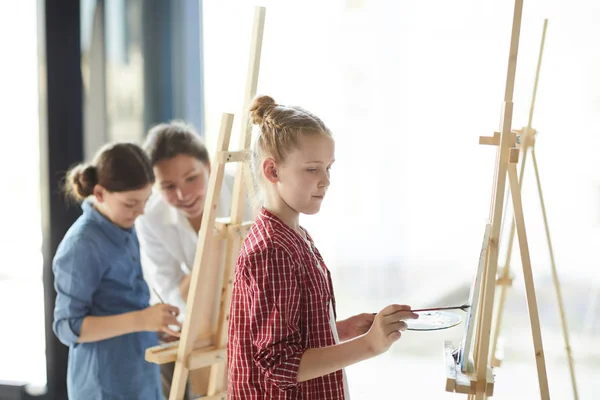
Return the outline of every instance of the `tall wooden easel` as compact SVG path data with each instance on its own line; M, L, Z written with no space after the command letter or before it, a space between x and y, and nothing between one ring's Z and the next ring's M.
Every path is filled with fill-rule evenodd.
M446 391L468 394L469 399L483 400L493 395L494 383L494 376L489 362L491 333L495 294L495 284L497 272L500 234L502 223L506 178L508 178L513 205L515 222L521 255L535 355L541 398L545 400L549 400L549 391L536 296L524 220L519 183L516 167L519 156L516 134L511 130L513 110L513 97L523 3L523 0L515 0L506 85L502 110L500 131L489 137L480 137L480 144L493 145L498 146L496 157L489 223L489 237L484 240L480 282L476 288L478 293L476 301L479 306L475 313L468 315L474 326L473 366L464 372L453 355L454 351L450 342L445 342L446 384Z
M539 77L548 21L547 18L544 22L537 66L527 126L517 132L522 156L519 174L519 188L522 189L525 167L528 153L530 149L532 158L541 208L543 217L552 270L553 281L557 298L571 379L575 400L579 399L578 394L574 368L562 295L554 255L541 185L535 152L535 143L537 131L532 128L532 123ZM507 293L513 281L510 272L510 265L514 241L515 229L515 220L513 219L510 226L506 259L497 281L499 288L499 300L495 320L491 353L492 359L492 366L497 367L501 366L502 356L498 346L498 342Z
M203 400L223 400L227 399L226 356L227 332L234 270L238 254L245 236L252 223L243 221L245 197L244 190L252 191L248 161L251 138L251 127L249 123L248 109L256 93L260 63L265 15L265 7L256 7L255 11L246 88L243 105L239 151L228 151L234 115L223 113L217 146L212 162L208 189L191 280L183 327L179 341L147 349L146 360L160 364L175 361L175 368L169 400L179 400L183 398L189 373L194 370L211 367L208 382L202 382L201 394L206 394ZM216 211L227 162L238 162L234 182L230 218L216 220Z

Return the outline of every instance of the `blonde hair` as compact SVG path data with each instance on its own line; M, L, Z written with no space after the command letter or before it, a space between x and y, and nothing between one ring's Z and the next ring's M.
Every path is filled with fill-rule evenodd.
M258 207L262 202L262 192L263 186L261 163L267 158L272 158L277 162L283 162L291 150L297 148L299 135L305 135L318 134L332 136L329 129L320 118L299 106L288 106L277 104L272 97L263 95L255 97L249 109L251 122L258 127L258 134L253 143L251 159L251 168L257 197L255 200Z

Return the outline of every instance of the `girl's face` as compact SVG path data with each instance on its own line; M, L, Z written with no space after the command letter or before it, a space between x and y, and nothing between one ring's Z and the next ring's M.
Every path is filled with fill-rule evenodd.
M161 194L166 201L173 206L179 209L189 218L194 218L202 216L208 185L208 179L210 171L210 166L192 156L185 154L180 154L170 159L164 160L157 163L153 168L157 183L160 189Z
M289 152L284 162L280 163L268 158L263 163L263 173L268 182L272 184L276 196L294 211L305 214L316 214L320 209L330 183L330 170L335 158L335 143L332 137L324 134L313 134L305 135L301 134L298 139L298 147Z
M149 184L144 187L136 190L121 192L110 192L100 185L96 185L94 189L94 195L96 202L96 207L109 219L115 224L126 229L133 227L136 218L144 213L144 207L152 192L152 185Z

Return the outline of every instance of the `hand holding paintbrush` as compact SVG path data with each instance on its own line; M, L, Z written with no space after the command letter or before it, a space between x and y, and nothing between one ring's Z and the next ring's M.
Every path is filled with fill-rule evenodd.
M155 289L153 287L153 290L161 303L148 307L140 312L140 321L143 331L151 331L158 332L161 336L161 340L165 341L166 334L167 335L177 338L180 336L180 332L173 330L172 327L176 327L181 328L181 323L176 319L179 314L179 309L176 307L165 303Z

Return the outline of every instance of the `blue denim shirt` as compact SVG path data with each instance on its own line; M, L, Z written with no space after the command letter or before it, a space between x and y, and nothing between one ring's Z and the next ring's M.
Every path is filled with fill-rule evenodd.
M69 398L75 400L111 400L162 399L159 365L146 362L144 358L146 348L158 345L158 338L156 332L137 332L91 343L77 343L83 320L87 316L109 316L144 309L149 305L149 289L143 277L140 261L139 243L134 229L123 229L112 223L94 208L87 200L83 205L83 213L68 231L57 249L53 264L57 296L55 305L53 329L60 341L69 347L69 354L67 382Z

